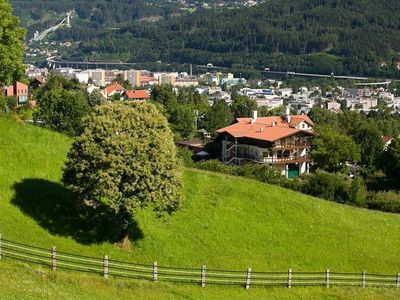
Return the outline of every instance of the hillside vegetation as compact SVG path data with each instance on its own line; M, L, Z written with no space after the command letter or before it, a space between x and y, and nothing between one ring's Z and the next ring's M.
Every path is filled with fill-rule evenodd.
M140 53L141 57L132 57L132 60L149 59L171 60L183 63L197 63L204 64L208 62L223 66L247 69L251 68L260 69L267 67L273 70L316 72L330 74L359 74L375 76L398 76L394 63L399 57L400 44L399 33L399 23L400 3L395 0L390 0L382 2L370 0L342 1L333 0L272 0L251 8L220 12L199 12L188 17L176 18L164 24L150 24L138 27L134 25L128 28L122 29L115 35L107 35L107 46L101 43L102 39L90 41L82 46L85 53L106 51L117 53L126 52L140 40L149 45L151 51ZM387 62L387 67L380 68L381 61Z
M153 62L157 61L183 63L205 64L209 62L219 66L231 67L236 70L263 69L268 66L271 70L296 71L343 74L355 74L371 76L398 77L400 73L395 64L400 58L400 41L399 34L400 2L396 0L377 1L369 0L344 1L338 0L270 0L254 7L229 10L210 10L200 9L191 14L177 12L177 4L163 4L155 0L146 5L144 1L81 1L67 2L37 0L33 1L11 0L16 12L30 29L29 37L34 29L41 29L50 25L48 17L75 8L78 18L72 22L73 30L60 30L52 37L58 40L73 40L82 42L74 55L78 55L91 59L107 58L116 60L125 59L134 62ZM157 22L140 23L141 19L157 15L163 17Z
M398 227L400 216L352 208L310 197L277 187L245 179L187 169L184 175L184 192L185 200L183 208L169 217L156 219L151 211L143 211L139 214L137 235L130 248L124 250L109 242L105 236L80 222L73 208L71 194L59 183L62 167L72 140L64 136L44 129L0 119L0 232L7 239L48 248L55 244L62 251L102 257L105 253L114 259L121 259L149 264L156 260L162 265L189 267L200 267L203 263L208 267L228 269L245 269L250 266L256 271L270 270L283 271L290 267L300 271L322 271L327 268L338 271L365 271L392 274L399 271L398 249L400 245L400 234ZM7 259L0 261L0 296L13 297L23 292L34 297L47 297L56 295L62 298L78 298L84 295L90 295L94 298L121 297L128 295L150 298L168 297L219 298L267 297L292 299L305 298L350 298L361 296L366 299L399 297L397 290L323 289L255 289L248 293L240 288L227 288L208 286L205 290L198 287L175 284L142 282L110 278L107 282L95 275L91 276L59 271L55 274L29 264L17 264ZM21 281L29 283L20 286Z

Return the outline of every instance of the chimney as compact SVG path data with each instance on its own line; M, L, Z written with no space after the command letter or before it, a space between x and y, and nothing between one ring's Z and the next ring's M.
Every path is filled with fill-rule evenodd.
M252 124L256 122L257 120L257 113L258 113L256 110L252 112L252 116L251 121Z
M193 73L192 64L190 64L190 71L189 69L190 77L194 76L193 75Z
M286 105L286 109L285 118L288 123L290 123L291 119L290 112L290 105L288 105L287 107Z

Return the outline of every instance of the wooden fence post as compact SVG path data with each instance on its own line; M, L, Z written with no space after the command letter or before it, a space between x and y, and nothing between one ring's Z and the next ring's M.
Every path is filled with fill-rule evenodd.
M365 288L366 286L366 273L364 270L362 273L362 288Z
M326 271L326 288L329 288L330 286L330 271L328 268Z
M292 286L292 269L289 269L288 272L288 288L291 288Z
M397 288L400 288L400 273L397 273L396 278L396 284Z
M57 247L53 246L51 252L51 266L52 270L54 270L55 272L56 268L56 248Z
M109 272L109 260L108 255L104 255L103 260L103 274L104 278L108 278Z
M2 259L2 237L0 232L0 259Z
M247 269L246 282L246 289L249 289L250 285L251 270L253 269L249 268Z
M158 279L158 267L157 262L153 262L153 281L157 281Z
M204 265L202 265L201 270L201 286L204 288L206 284L206 266Z

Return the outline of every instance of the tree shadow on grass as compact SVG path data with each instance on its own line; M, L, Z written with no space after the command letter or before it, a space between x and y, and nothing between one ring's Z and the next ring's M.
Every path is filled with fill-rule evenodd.
M42 227L46 229L52 234L71 237L80 243L87 244L105 242L117 242L121 238L121 234L111 214L104 209L98 209L89 215L85 214L85 216L79 213L73 196L71 192L58 183L40 179L25 179L18 183L14 184L15 195L11 202L20 208L23 213L31 217ZM130 233L130 240L133 241L143 238L143 233L135 222Z

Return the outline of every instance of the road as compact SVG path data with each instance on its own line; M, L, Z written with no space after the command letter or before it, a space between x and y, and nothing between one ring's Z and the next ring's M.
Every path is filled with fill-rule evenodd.
M75 66L79 67L96 66L96 68L99 66L134 66L137 64L135 63L127 63L119 61L93 61L95 62L87 61L80 61L60 60L56 60L52 58L48 58L47 61L50 67L51 66L58 67L56 66L64 67Z
M288 72L276 71L262 71L262 73L277 75L292 76L308 77L323 78L330 78L341 79L354 80L367 81L373 79L368 77L352 76L345 76L330 74L326 74L304 73L294 72L286 71ZM389 84L393 81L398 82L400 82L400 80L398 79L381 79L385 81L381 82L373 83L361 83L357 85L384 85Z

